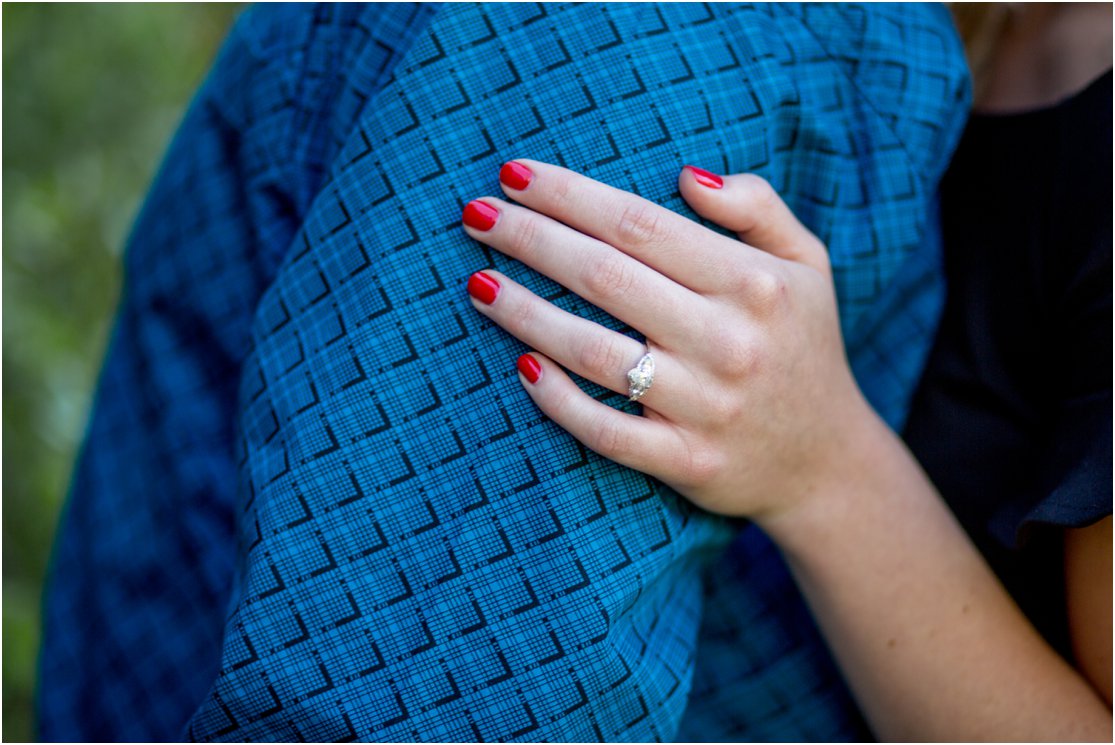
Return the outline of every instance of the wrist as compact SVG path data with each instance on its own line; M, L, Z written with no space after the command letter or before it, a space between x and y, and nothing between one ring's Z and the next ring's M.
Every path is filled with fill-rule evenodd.
M783 502L776 508L755 517L755 522L785 551L824 537L846 520L862 513L861 500L877 498L885 486L881 483L892 465L903 458L904 448L898 438L856 390L858 394L834 421L838 422L822 451L818 451L812 467L800 475L794 497Z

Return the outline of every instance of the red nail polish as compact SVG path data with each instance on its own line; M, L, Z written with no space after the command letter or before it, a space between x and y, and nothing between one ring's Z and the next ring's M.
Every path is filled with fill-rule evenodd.
M512 161L504 164L501 169L499 178L502 183L511 188L517 190L522 190L527 188L530 184L533 178L533 174L531 170L523 165Z
M498 295L501 288L497 280L483 272L475 272L469 279L467 287L468 293L473 297L485 304L489 305L494 302Z
M715 174L700 168L690 165L686 165L685 168L689 169L698 183L708 188L719 189L723 188L723 181L721 177Z
M500 214L499 210L483 202L474 199L465 206L462 217L465 224L477 230L486 231L492 228L495 224Z
M538 362L528 353L519 357L517 363L517 367L520 373L532 384L537 383L542 374L542 368Z

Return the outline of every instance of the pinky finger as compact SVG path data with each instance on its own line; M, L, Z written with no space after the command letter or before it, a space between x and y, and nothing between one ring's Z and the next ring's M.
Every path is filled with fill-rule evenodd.
M538 353L527 353L518 358L518 367L520 380L537 406L556 423L589 448L601 455L620 464L667 481L671 480L671 456L679 451L677 434L664 422L624 413L598 401L584 393L559 365Z

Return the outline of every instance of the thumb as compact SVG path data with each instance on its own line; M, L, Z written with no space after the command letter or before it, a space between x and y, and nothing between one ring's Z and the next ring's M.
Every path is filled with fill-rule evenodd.
M830 270L827 252L822 242L800 223L774 189L765 179L753 174L739 174L722 177L691 165L686 165L679 176L679 189L686 201L698 214L736 233L743 242L786 260L806 264L827 274Z

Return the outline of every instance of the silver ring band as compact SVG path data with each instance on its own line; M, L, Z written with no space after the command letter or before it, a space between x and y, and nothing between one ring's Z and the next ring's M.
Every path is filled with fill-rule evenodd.
M639 401L650 389L654 383L655 366L654 359L648 350L639 361L636 366L626 373L629 386L628 395L631 402Z

